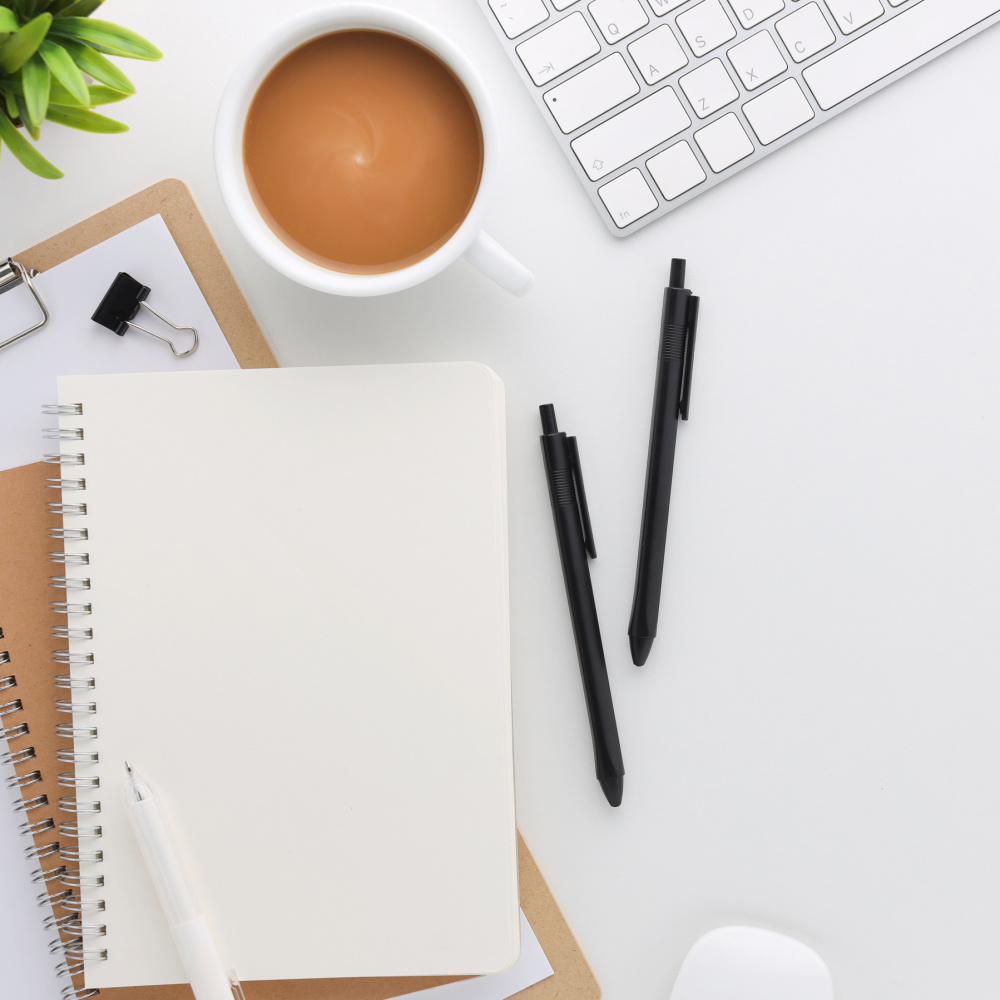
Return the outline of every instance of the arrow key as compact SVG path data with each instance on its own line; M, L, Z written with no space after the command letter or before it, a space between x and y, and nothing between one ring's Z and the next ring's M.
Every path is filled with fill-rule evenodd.
M516 46L518 55L535 84L540 86L545 84L599 52L600 44L581 12L577 11Z

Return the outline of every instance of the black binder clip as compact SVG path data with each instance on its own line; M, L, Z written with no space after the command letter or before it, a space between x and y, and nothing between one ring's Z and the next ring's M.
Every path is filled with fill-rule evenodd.
M0 350L9 347L44 327L49 322L49 313L38 291L31 280L38 272L8 258L4 263L0 264L0 294L23 284L32 295L41 313L41 317L39 321L8 338L0 342Z
M197 330L193 327L176 325L152 308L145 300L150 293L150 289L126 273L120 271L93 315L92 320L122 337L130 327L165 342L177 359L192 355L200 344ZM192 346L187 351L179 352L171 340L131 322L141 307L145 308L165 324L178 331L190 331L194 339Z

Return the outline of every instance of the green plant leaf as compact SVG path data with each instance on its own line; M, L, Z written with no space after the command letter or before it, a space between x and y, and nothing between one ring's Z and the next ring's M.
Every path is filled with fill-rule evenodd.
M21 5L24 17L29 19L34 17L47 8L48 4L45 0L21 0Z
M62 172L39 153L30 144L18 131L11 121L4 116L0 114L0 141L6 144L16 158L29 170L39 176L49 179L57 179L64 176Z
M106 87L93 84L89 86L89 99L87 104L83 105L57 81L53 80L50 93L50 105L57 105L65 107L92 107L112 103L126 99L129 95Z
M50 103L80 106L79 101L74 97L56 80L52 79L50 85ZM24 90L20 77L3 79L0 89L18 96L23 96Z
M62 37L70 37L87 43L102 52L112 55L154 61L162 58L162 53L148 41L134 32L109 22L83 17L59 17L52 32Z
M103 86L90 85L90 106L93 107L117 102L125 99L131 95Z
M25 129L34 141L38 141L40 134L38 126L30 120L27 107L22 97L17 97L18 115Z
M85 44L65 39L63 45L81 71L100 83L104 84L112 89L121 91L125 95L135 94L135 87L124 73L108 59Z
M19 27L17 19L12 10L7 7L0 6L0 32L15 32Z
M110 134L129 131L126 124L85 109L64 107L52 105L48 111L47 118L55 123L89 132Z
M52 4L49 9L55 16L67 16L88 17L101 6L104 0L67 0L60 0L58 13L55 9L56 3Z
M46 35L52 22L51 14L43 13L26 24L10 36L0 47L0 71L11 74L20 68L38 49Z
M50 97L51 76L48 67L40 56L36 54L29 59L23 66L21 75L25 104L29 122L36 127L44 120Z
M84 107L89 106L90 102L88 86L80 70L67 50L60 45L47 38L40 47L39 52L41 57L51 71L53 76L76 98L79 105Z
M18 117L18 111L15 94L12 90L7 90L4 95L6 111L10 118L14 119Z

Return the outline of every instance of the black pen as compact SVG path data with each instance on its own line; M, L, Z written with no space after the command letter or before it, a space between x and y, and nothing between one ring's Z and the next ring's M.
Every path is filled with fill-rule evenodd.
M640 666L645 663L656 635L678 419L688 419L691 379L699 299L684 287L685 263L684 259L672 259L669 284L664 293L659 346L633 604L628 632L633 663Z
M555 526L593 739L597 777L611 806L621 805L624 769L587 556L597 558L581 472L576 439L558 431L554 408L550 403L540 406L542 429L541 442Z

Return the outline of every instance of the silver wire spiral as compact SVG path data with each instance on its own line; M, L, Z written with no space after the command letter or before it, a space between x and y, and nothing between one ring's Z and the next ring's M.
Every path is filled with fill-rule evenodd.
M56 970L59 977L71 979L84 971L86 963L107 959L107 950L97 945L106 932L105 925L87 918L105 910L105 902L83 892L103 886L104 876L81 870L81 865L91 866L103 862L103 852L89 843L103 835L101 825L92 821L102 811L99 799L81 796L100 788L99 776L81 771L99 763L99 752L82 748L81 744L98 737L97 726L85 724L83 717L96 715L96 703L80 696L94 691L94 677L76 674L94 664L93 654L73 647L53 650L52 660L68 671L55 676L55 686L70 695L56 700L56 711L72 716L71 721L56 725L56 736L74 744L56 750L56 760L73 768L57 775L57 785L74 790L78 794L58 798L57 813L68 814L65 820L49 819L22 824L22 832L29 835L56 830L60 840L29 848L33 858L57 857L63 864L37 873L37 877L53 888L39 896L39 905L53 908L44 925L59 936L50 942L50 953L62 956ZM71 644L91 641L94 631L77 620L92 613L91 605L70 592L90 591L89 577L72 575L74 567L89 565L89 553L65 550L49 554L51 562L65 568L66 575L50 576L50 585L66 592L66 600L50 601L50 610L70 620L51 629L53 637ZM71 522L87 514L86 502L65 502L65 493L86 491L86 478L61 476L48 479L46 485L61 492L62 500L46 504L48 512L64 518L62 527L48 529L48 536L63 543L86 542L88 529ZM46 453L44 462L62 467L85 466L85 452ZM83 441L83 428L56 427L43 430L44 439L56 441ZM61 989L64 1000L85 1000L99 995L99 990L68 984ZM82 404L54 404L43 407L44 414L67 417L83 415Z

